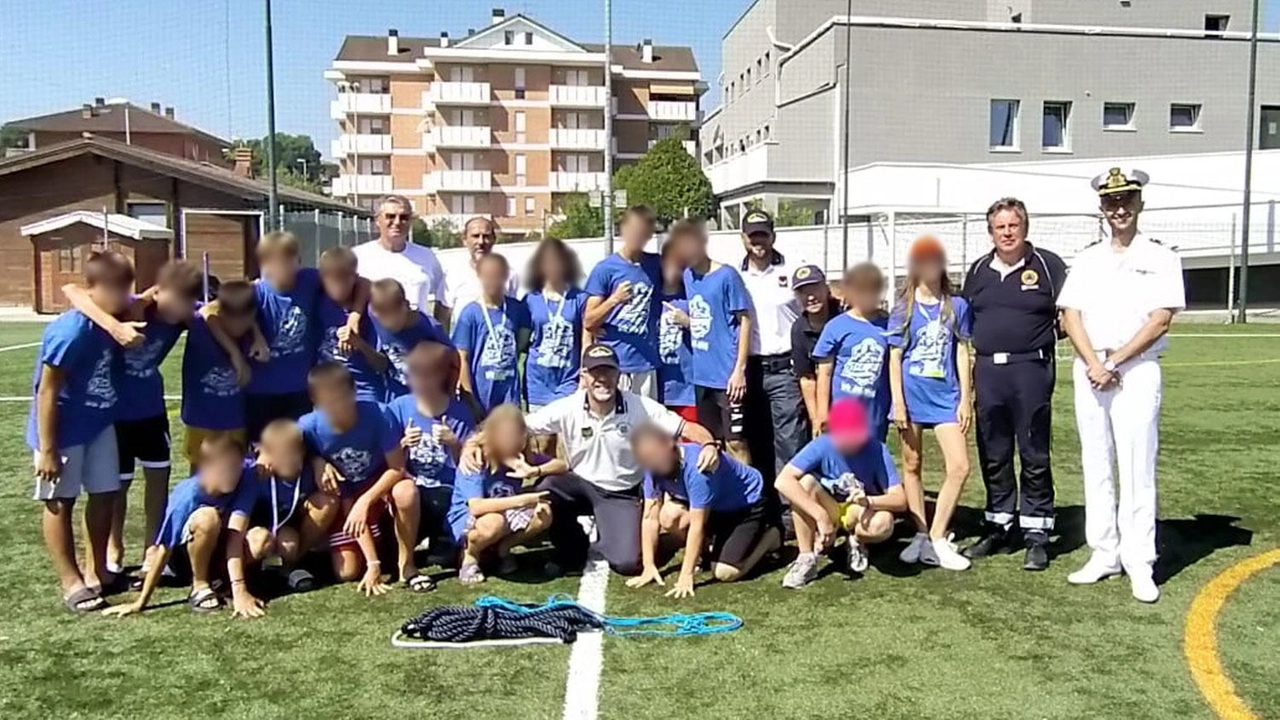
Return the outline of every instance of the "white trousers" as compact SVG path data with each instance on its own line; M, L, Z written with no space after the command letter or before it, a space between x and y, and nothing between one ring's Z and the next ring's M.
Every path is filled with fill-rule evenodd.
M1086 363L1076 357L1073 368L1075 409L1081 448L1086 520L1086 540L1096 559L1114 565L1121 565L1129 575L1150 575L1156 558L1156 464L1158 444L1158 424L1162 390L1162 371L1154 355L1128 361L1121 368L1121 384L1105 390L1095 390L1088 380ZM1118 469L1119 502L1115 496L1116 477Z

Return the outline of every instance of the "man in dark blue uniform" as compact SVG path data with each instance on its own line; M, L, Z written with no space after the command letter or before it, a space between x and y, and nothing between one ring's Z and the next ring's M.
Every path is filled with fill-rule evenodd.
M1066 279L1066 266L1060 257L1046 250L1037 249L1027 242L1028 218L1024 203L1011 197L994 202L986 216L994 250L972 263L962 290L971 306L978 449L987 496L985 535L964 553L974 559L1013 549L1013 525L1016 517L1026 548L1024 570L1043 570L1048 567L1047 538L1054 525L1054 488L1050 464L1051 402L1055 381L1054 353L1059 330L1056 299ZM1013 467L1015 445L1021 462L1021 495Z

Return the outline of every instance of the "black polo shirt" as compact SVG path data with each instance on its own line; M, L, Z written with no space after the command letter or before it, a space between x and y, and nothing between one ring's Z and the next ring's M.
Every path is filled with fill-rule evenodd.
M1023 353L1052 348L1057 339L1057 298L1065 282L1067 271L1063 260L1051 251L1036 249L1029 244L1022 264L1002 279L1000 271L992 267L994 251L983 256L973 263L965 279L963 295L971 306L973 347L978 355L991 355L997 353Z
M811 325L807 314L802 314L793 324L791 328L792 364L794 374L798 377L816 377L816 368L812 355L826 322L815 328ZM827 321L839 315L842 311L840 303L832 297L828 303L828 310Z

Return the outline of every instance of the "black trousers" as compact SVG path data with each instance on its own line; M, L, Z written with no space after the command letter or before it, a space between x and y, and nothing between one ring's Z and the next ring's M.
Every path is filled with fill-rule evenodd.
M753 464L764 476L767 494L773 494L772 480L809 440L810 436L808 417L805 411L797 377L793 373L789 356L750 356L747 367L747 391L744 407L745 433Z
M1052 397L1055 381L1055 366L1052 359L996 365L990 356L978 356L975 366L977 441L980 463L987 494L985 521L1008 530L1016 518L1023 531L1049 531L1053 528L1054 508L1054 488L1050 463ZM1021 464L1021 495L1014 470L1015 445Z
M641 487L619 492L604 490L573 474L548 477L537 486L539 490L548 492L552 510L550 537L560 563L565 569L577 569L587 560L588 539L577 519L585 515L594 516L598 537L595 547L615 572L624 575L638 575L641 570L640 538L642 514Z

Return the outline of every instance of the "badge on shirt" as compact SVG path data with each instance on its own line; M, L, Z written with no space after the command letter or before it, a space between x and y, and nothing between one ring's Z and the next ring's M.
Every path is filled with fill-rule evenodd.
M625 437L629 434L630 428L629 424L624 423L620 423L617 427L619 434Z
M581 437L584 439L589 439L593 437L594 431L592 427L583 427L581 430Z
M1023 291L1039 289L1038 281L1039 279L1038 273L1032 269L1026 269L1021 273L1020 278L1022 284L1021 288Z
M780 287L785 288L789 287L789 279L784 275L778 278L778 283Z

